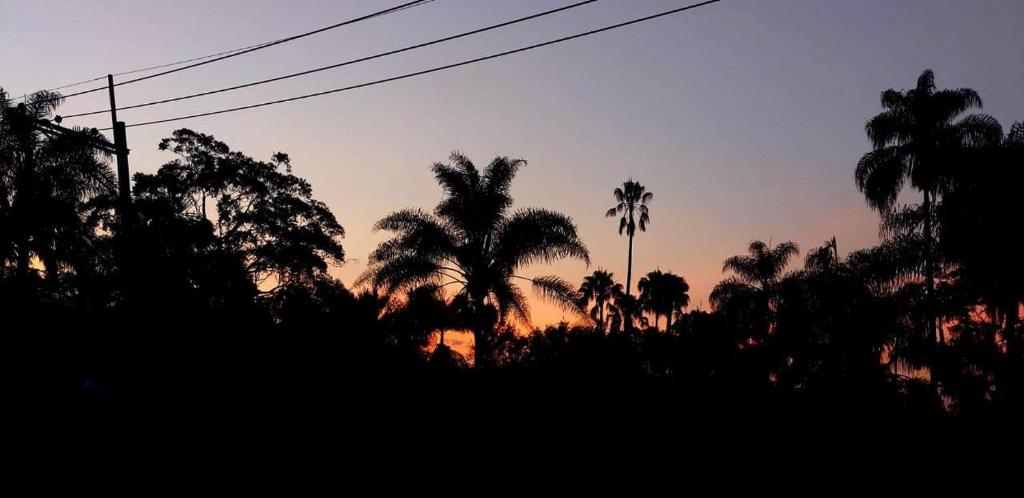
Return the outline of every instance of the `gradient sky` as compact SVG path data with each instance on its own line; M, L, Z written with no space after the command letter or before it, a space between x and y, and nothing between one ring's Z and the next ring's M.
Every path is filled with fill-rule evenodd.
M863 132L864 121L880 110L878 98L882 89L911 87L922 69L934 68L939 87L974 87L981 95L988 111L1006 126L1024 116L1024 0L727 0L683 14L456 70L320 98L232 114L127 130L133 171L151 172L172 157L155 149L159 139L181 126L209 133L252 156L267 159L275 151L289 152L296 173L312 181L316 196L330 205L347 230L344 246L350 260L335 273L347 284L364 268L366 255L385 236L370 230L375 220L401 207L433 207L441 196L428 168L457 148L482 166L498 154L528 159L513 189L518 206L544 206L572 215L592 252L593 267L574 262L527 269L526 275L555 273L575 282L599 266L625 280L626 242L603 212L614 203L610 191L630 176L655 193L651 226L635 240L635 275L658 268L682 274L691 282L692 305L707 308L707 294L722 277L721 260L743 251L750 239L794 240L806 251L836 234L842 253L877 244L877 220L853 185L853 166L869 146ZM291 35L398 4L399 0L212 1L0 0L0 84L13 95L120 71L204 55ZM117 89L121 105L231 85L384 51L567 4L573 0L437 0L430 4L201 68ZM501 51L684 5L686 0L604 0L595 4L502 30L377 61L217 96L119 114L127 123L236 106L344 86ZM105 92L68 100L63 114L105 108ZM533 308L536 325L560 320L565 313L539 303ZM93 116L64 123L107 127L108 116Z

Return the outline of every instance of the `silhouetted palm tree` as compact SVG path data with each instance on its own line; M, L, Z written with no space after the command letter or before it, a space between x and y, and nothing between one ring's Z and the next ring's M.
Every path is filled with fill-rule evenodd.
M0 88L0 216L4 241L0 241L0 260L13 260L18 274L23 277L28 274L31 256L37 256L45 267L47 280L55 282L62 266L93 266L83 260L82 250L93 245L95 219L89 217L90 201L96 197L114 194L116 183L106 157L79 137L102 138L95 130L72 128L77 133L53 137L42 134L35 129L35 121L49 118L63 100L56 92L42 91L28 96L23 103L12 107L4 91Z
M808 251L805 260L805 270L817 273L827 273L835 270L841 261L838 250L836 237L833 236L830 240L826 241L822 246L816 249Z
M799 253L799 248L795 243L787 241L772 247L760 241L752 241L748 248L748 255L739 255L728 258L723 265L723 271L733 271L741 282L751 285L758 285L762 289L768 289L778 281L790 259Z
M636 230L639 226L640 231L646 231L646 227L650 222L648 203L653 200L653 193L647 192L645 187L629 178L621 187L614 190L613 194L617 203L615 207L609 209L606 213L606 217L615 217L621 215L619 226L619 234L626 233L628 237L628 252L627 271L626 294L629 295L631 291L633 240Z
M391 291L404 290L430 283L458 288L457 294L465 295L475 320L473 326L477 365L483 367L491 364L490 338L497 320L511 316L525 323L529 322L529 308L524 295L513 280L529 281L538 294L568 309L577 310L577 295L567 282L556 276L522 277L517 273L530 264L574 257L589 264L588 250L578 236L576 226L568 216L544 209L527 208L509 212L513 202L510 192L512 179L526 161L504 157L495 158L481 173L468 158L453 152L450 164L435 163L432 168L436 179L445 191L445 197L431 214L419 209L406 209L387 216L376 223L376 229L394 232L395 236L379 245L370 255L368 268L358 281Z
M951 174L950 153L964 146L997 142L1001 139L1002 132L998 122L989 116L981 114L970 115L957 120L960 115L972 108L982 106L982 101L974 90L967 88L936 91L933 72L927 69L919 77L915 88L901 91L890 89L881 93L881 103L885 111L869 120L865 129L874 149L862 157L857 166L855 176L858 188L862 191L870 205L885 215L893 209L906 181L923 194L922 230L925 244L924 265L925 287L928 302L927 330L934 338L936 327L933 301L935 270L933 243L933 209Z
M598 330L604 333L606 329L606 310L612 303L615 296L622 293L622 285L613 281L613 274L604 270L597 270L591 275L585 277L578 291L579 297L579 308L584 309L592 300L595 305L591 308L590 315L597 325Z
M638 323L641 327L647 327L647 320L643 315L643 308L638 298L622 292L621 287L616 289L613 300L613 304L609 306L610 328L610 332L632 332Z
M667 320L666 331L671 331L673 314L680 311L689 304L689 286L683 277L670 273L665 273L658 270L649 273L638 282L639 298L642 308L653 313L655 318L654 327L658 327L659 316L665 315Z
M772 301L775 297L776 287L789 261L800 252L796 243L787 241L772 247L761 241L752 241L748 248L748 255L739 255L728 258L723 265L723 272L732 271L734 275L716 285L709 296L711 304L717 309L732 308L741 309L753 314L749 318L757 323L752 324L758 334L766 334L770 328Z
M937 230L944 255L954 262L957 285L970 295L976 295L989 312L994 323L1002 325L1005 344L1010 347L1020 342L1016 328L1018 320L1020 304L1024 297L1024 265L1017 240L1019 223L1024 217L1024 205L1020 201L1020 188L1024 181L1024 122L1013 123L1004 141L995 146L965 151L963 162L971 166L970 170L957 177L955 184L944 196L942 204L937 207Z

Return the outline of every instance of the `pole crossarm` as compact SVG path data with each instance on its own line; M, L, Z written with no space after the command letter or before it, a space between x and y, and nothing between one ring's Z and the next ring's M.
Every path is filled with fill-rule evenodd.
M33 126L40 132L51 136L68 137L86 142L89 145L108 154L116 154L117 150L114 144L102 139L87 135L81 132L62 127L45 119L34 119Z

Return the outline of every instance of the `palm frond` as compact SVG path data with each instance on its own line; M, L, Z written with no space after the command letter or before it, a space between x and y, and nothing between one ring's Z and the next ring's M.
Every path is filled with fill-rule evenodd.
M786 263L790 258L799 254L799 247L796 243L789 241L778 243L773 250L773 255L782 263Z
M749 256L738 255L727 258L723 264L723 272L731 271L737 275L745 281L754 282L758 280L759 276L757 266L757 262L753 257Z
M650 217L647 211L646 206L642 206L642 211L638 221L639 221L638 225L641 231L646 231L647 226L650 224Z
M407 255L371 264L357 279L355 283L356 287L368 284L374 288L383 289L389 293L409 289L426 284L444 284L445 278L444 272L438 263L434 260L416 255Z
M57 92L46 90L42 90L29 95L24 102L26 109L30 116L40 119L50 116L63 102L63 97Z
M890 146L866 153L857 164L855 178L858 189L865 194L866 199L871 207L879 211L888 211L896 201L907 177L909 170L903 148L899 146Z
M431 215L419 209L407 209L393 213L378 221L375 225L374 229L398 232L395 237L382 243L371 253L370 262L383 261L405 255L417 254L423 257L435 258L450 257L455 251L457 243L453 234L443 225Z
M936 92L930 96L930 106L935 116L938 121L948 121L972 108L983 108L983 103L979 95L975 90L968 88L961 88L957 89L946 89Z
M586 316L585 310L578 306L578 302L575 298L576 296L571 285L563 279L552 275L528 278L532 285L534 292L547 301L567 311L570 311L582 317Z
M875 149L879 149L906 141L913 137L913 123L908 114L897 107L897 109L885 111L869 119L865 126L865 132Z
M717 284L713 289L709 296L709 302L715 309L719 309L739 299L750 299L757 294L758 289L736 278L730 277Z
M528 208L517 211L507 218L498 229L495 239L495 259L504 262L511 270L537 262L549 263L558 259L569 258L579 259L589 265L589 252L577 233L577 229L571 218L563 214L543 209Z
M897 109L905 106L906 100L904 92L892 89L882 91L880 101L881 105L884 109L891 110Z
M529 307L525 296L517 286L508 280L502 280L494 286L491 293L497 303L499 318L504 319L510 316L521 325L527 327L531 326L531 316Z
M494 159L487 167L484 172L483 181L486 190L492 195L499 196L510 199L510 190L512 182L519 169L527 165L527 161L522 159L512 159L503 156Z
M955 134L960 144L970 147L980 147L997 145L1003 140L1003 132L1001 124L994 118L986 114L972 114L959 121L955 127Z

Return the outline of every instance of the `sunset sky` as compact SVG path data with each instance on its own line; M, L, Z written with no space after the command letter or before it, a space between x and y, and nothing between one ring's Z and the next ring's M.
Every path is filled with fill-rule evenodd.
M1024 118L1024 0L728 0L696 10L530 52L436 74L278 106L127 130L133 171L152 172L172 157L155 146L179 126L209 133L252 156L267 160L275 150L290 153L295 173L309 180L348 231L343 242L349 261L335 272L347 285L363 270L368 252L387 235L371 231L374 221L402 207L434 207L441 195L428 167L459 149L481 166L500 154L529 160L513 187L517 205L547 207L573 216L592 255L592 268L573 262L527 269L526 275L555 273L574 282L601 267L626 280L626 240L617 234L617 221L604 218L614 188L631 176L655 194L650 228L635 241L634 279L656 268L681 274L690 282L692 306L707 308L708 291L722 278L721 260L744 251L750 239L793 240L805 251L836 235L841 253L877 244L877 219L853 184L853 166L868 148L863 123L878 111L881 90L912 86L922 69L934 69L939 87L972 87L982 95L986 111L1006 125ZM401 3L397 0L210 1L0 0L0 85L14 96L95 76L194 57L288 36ZM437 0L429 4L204 67L118 89L118 104L125 105L237 84L398 48L571 3L567 0ZM131 123L248 104L364 82L532 44L692 3L687 0L607 0L509 28L380 60L236 92L121 113L121 120ZM67 101L62 114L105 108L106 94L101 92ZM566 314L538 302L534 309L535 325L556 322ZM65 121L65 125L110 126L108 115Z

